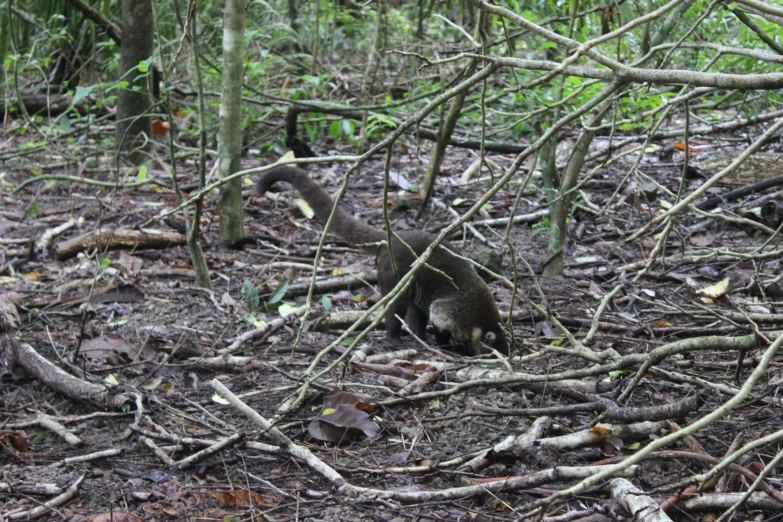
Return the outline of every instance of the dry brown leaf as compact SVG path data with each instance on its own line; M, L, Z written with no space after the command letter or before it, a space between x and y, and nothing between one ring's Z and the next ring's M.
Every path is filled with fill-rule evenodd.
M727 277L715 284L701 289L697 292L701 295L712 299L716 299L725 295L729 285L730 279L731 278Z
M108 512L102 513L90 519L90 522L144 522L143 519L131 513L114 511L112 512Z
M20 324L20 320L16 306L17 304L21 303L21 296L14 292L8 292L0 295L0 332L18 328Z
M250 492L242 490L225 490L223 491L218 491L200 492L194 493L195 497L201 500L217 500L222 507L241 507L256 506L270 503L270 499L266 499L262 494L255 492Z
M81 347L80 353L88 360L94 363L100 362L104 362L110 365L115 366L138 360L151 360L154 356L154 351L147 347L139 344L129 342L119 336L107 335L103 335L84 342Z
M336 408L325 410L332 412L313 419L308 427L308 431L313 438L320 440L332 442L339 442L346 441L361 435L372 438L376 437L380 431L380 426L374 422L368 414L352 405L346 404L340 404Z
M715 235L696 235L691 237L691 243L697 246L705 247L711 245L715 240Z
M591 432L603 434L609 433L611 431L612 425L610 424L603 423L599 423L590 429Z

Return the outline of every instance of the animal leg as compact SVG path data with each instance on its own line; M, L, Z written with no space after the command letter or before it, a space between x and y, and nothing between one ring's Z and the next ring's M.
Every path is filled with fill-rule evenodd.
M424 339L426 334L426 329L428 318L427 314L412 304L407 307L405 319L407 325L409 329L413 334L421 339Z
M446 347L451 345L451 335L446 331L435 328L435 336L437 345L442 347Z
M385 316L385 326L387 334L387 343L395 345L401 344L400 334L402 325L401 321L396 316L402 317L406 315L407 304L404 302L398 302L395 306L388 310Z

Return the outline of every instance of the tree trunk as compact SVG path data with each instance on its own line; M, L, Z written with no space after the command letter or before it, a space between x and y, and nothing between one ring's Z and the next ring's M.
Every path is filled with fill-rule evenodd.
M469 91L464 90L452 98L446 117L443 119L437 140L434 145L427 171L424 176L420 190L421 203L415 219L420 219L424 212L433 192L436 179L440 172L440 167L444 158L446 147L451 138L462 111L464 101ZM482 41L487 31L485 25L489 23L490 17L482 11L479 15L479 19L473 37ZM474 58L468 66L465 76L470 77L478 67L480 61Z
M241 98L244 67L243 58L243 44L245 24L245 0L227 0L224 12L223 47L223 66L222 93L219 114L219 177L224 178L240 170L240 163L242 144L241 113ZM237 241L243 238L242 185L240 177L221 186L219 197L220 227L220 240L227 242Z
M561 197L550 207L550 218L551 224L550 237L548 245L548 257L545 263L543 273L544 277L554 277L562 275L564 269L563 250L567 236L567 223L573 194L565 195L576 186L579 172L584 164L585 158L595 136L595 129L612 106L613 102L610 96L596 109L595 113L579 137L563 174L557 194ZM555 152L552 148L551 157L555 157Z
M151 104L148 68L143 72L138 68L139 63L150 58L152 54L153 45L152 0L122 0L122 37L120 68L120 81L128 81L127 87L119 89L116 114L116 148L122 157L135 164L139 164L144 161L149 145L148 139L151 134L151 120L148 114Z

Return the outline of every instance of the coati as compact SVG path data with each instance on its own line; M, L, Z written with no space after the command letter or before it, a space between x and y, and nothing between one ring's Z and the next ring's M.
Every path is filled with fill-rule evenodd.
M483 352L482 343L508 354L509 349L495 301L489 289L470 263L453 255L440 246L432 254L426 263L449 276L451 280L425 266L418 271L414 283L384 317L388 341L393 344L400 343L401 322L396 316L403 317L413 333L423 339L428 321L433 325L439 345L450 343L459 351L469 355L477 355ZM392 249L395 264L391 263L389 247L376 245L387 240L387 233L364 223L338 208L330 230L350 244L361 248L369 253L377 253L378 279L383 296L390 292L416 259L411 250L418 256L431 244L435 236L424 231L400 231L399 236L411 249L393 238ZM335 204L328 193L304 171L292 166L282 166L266 172L257 181L257 191L262 196L275 182L282 181L291 184L311 206L317 218L325 224ZM443 243L446 248L454 250L449 244Z

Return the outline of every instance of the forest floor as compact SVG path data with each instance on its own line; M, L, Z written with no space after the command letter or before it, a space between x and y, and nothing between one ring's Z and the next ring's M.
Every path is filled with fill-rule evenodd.
M502 312L513 311L514 356L507 361L492 355L472 360L406 338L405 353L387 345L381 327L358 345L361 351L311 383L299 408L276 419L279 407L299 394L310 363L343 331L322 320L337 311L364 311L380 297L372 282L375 260L330 235L319 268L319 278L355 278L316 297L296 345L301 324L295 315L282 322L280 313L302 306L322 225L304 218L287 195L276 202L257 196L247 184L244 210L249 240L239 249L219 245L215 196L206 198L201 236L214 287L212 293L196 287L186 246L65 252L63 243L102 226L131 232L141 226L181 234L182 217L145 225L148 219L179 204L165 171L150 169L145 175L162 183L118 190L46 176L63 174L116 183L108 155L48 149L23 155L21 137L0 134L0 293L19 313L0 348L0 520L37 507L71 489L72 494L42 519L76 521L283 520L515 520L539 502L580 481L595 466L615 463L729 402L752 372L783 321L774 304L781 296L748 283L781 272L780 256L738 258L727 254L764 246L770 237L750 210L781 196L770 191L721 205L723 220L685 211L679 217L659 261L637 279L658 237L624 240L670 206L679 187L684 153L673 141L658 144L626 182L634 153L601 168L582 188L569 224L565 274L554 281L539 277L549 232L541 218L513 225L510 241L536 274L504 255L500 272L579 340L585 337L605 295L622 285L600 316L597 331L583 354L568 342L556 323L513 294L507 282L489 281ZM781 448L778 442L759 446L705 488L719 503L699 507L692 494L671 500L724 457L738 440L747 442L780 430L781 358L775 358L742 405L702 429L644 457L625 476L677 520L726 511ZM454 217L436 206L418 223L413 218L419 199L410 190L426 167L429 145L410 142L394 150L391 222L396 230L423 228L437 232ZM604 481L549 504L541 514L549 521L621 519L615 482ZM434 196L461 214L490 186L487 172L463 185L458 179L475 158L472 153L451 148ZM364 221L382 227L383 158L370 161L351 183L343 207ZM341 475L349 485L387 493L351 495L281 443L217 393L211 381L218 380L298 447ZM741 150L735 140L693 139L694 153L682 191L687 195ZM71 375L110 391L76 398L30 370L13 350L28 347ZM714 192L726 191L783 173L779 143L769 146L750 168L720 184ZM782 508L769 496L783 489L779 471L771 471L761 489L740 510L743 519L765 520ZM468 229L450 239L461 251L502 250L504 227L477 226L489 246ZM614 403L650 351L690 338L694 347L674 349L641 374L627 402ZM509 216L522 178L497 194L476 221ZM517 215L547 208L540 177L535 177L520 199ZM307 169L332 193L340 184L345 166L331 163ZM749 350L716 343L715 337L758 340ZM197 178L193 161L177 172L189 192ZM223 359L215 359L241 334L262 329ZM316 364L322 371L344 352L354 336ZM74 220L40 249L35 245L45 232ZM485 452L506 439L524 436L504 451ZM321 418L327 407L345 413L339 422ZM499 166L508 168L514 157L490 155ZM248 283L260 290L257 304ZM213 445L239 432L222 447ZM39 178L16 192L19 183ZM596 151L609 143L599 137Z

